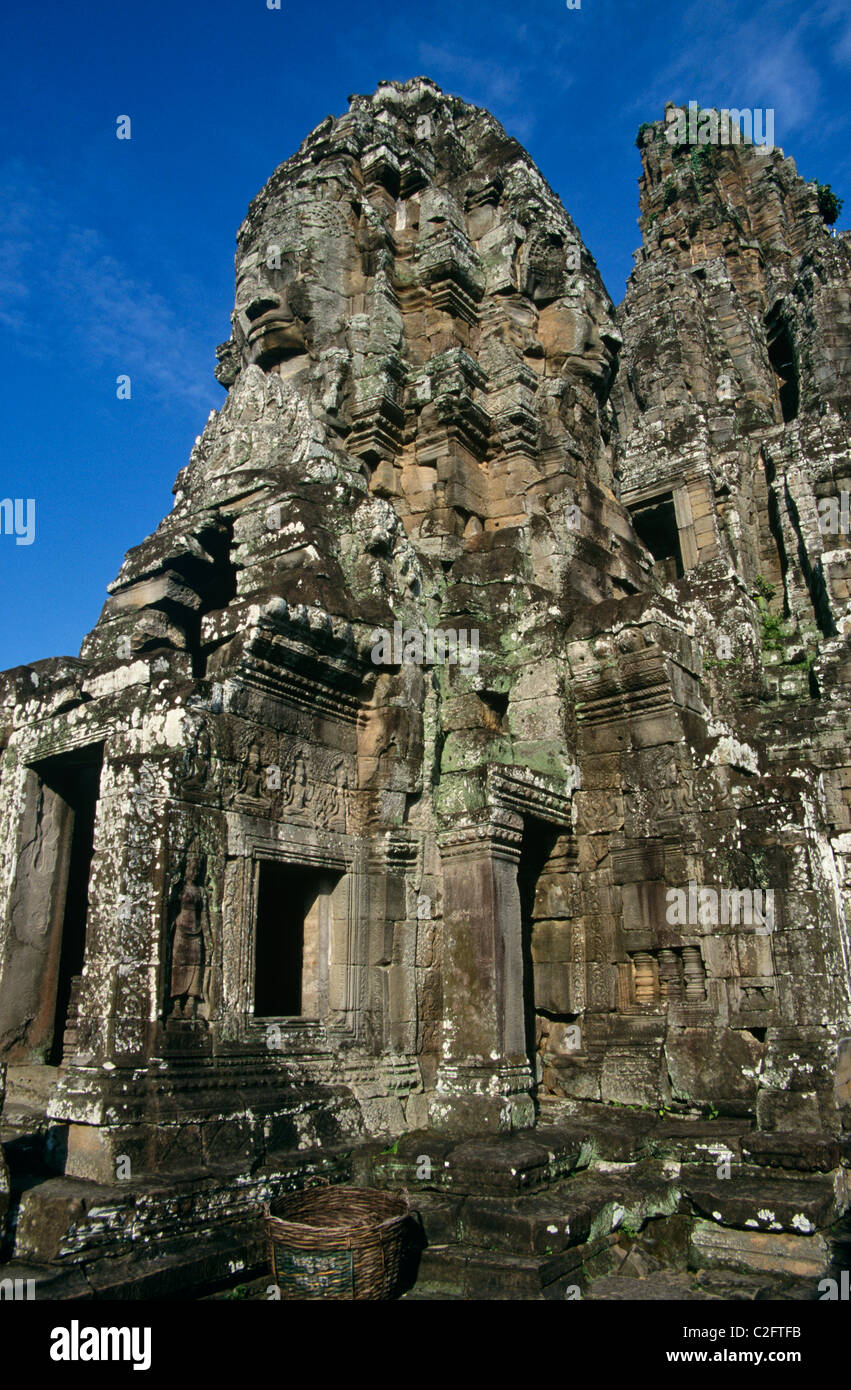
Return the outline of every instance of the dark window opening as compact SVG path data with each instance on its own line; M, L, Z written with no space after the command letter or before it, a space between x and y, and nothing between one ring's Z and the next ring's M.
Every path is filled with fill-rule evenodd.
M478 692L483 706L483 721L486 728L498 731L504 728L504 720L508 709L509 699L508 693L488 690L482 690Z
M327 890L327 876L305 868L263 860L259 868L255 963L255 1017L291 1017L316 1016L319 939L319 899Z
M218 526L200 532L197 538L201 547L212 560L212 565L193 556L186 557L184 562L174 566L201 599L201 604L197 611L190 615L187 609L182 610L181 621L185 627L188 645L192 659L192 675L202 677L207 673L206 664L211 648L203 647L201 641L201 620L206 614L224 609L237 596L237 568L231 558L233 543L233 523L222 519Z
M777 390L783 421L788 422L797 418L799 401L799 388L797 367L790 337L785 327L781 326L773 331L769 330L768 351L769 359L776 378Z
M548 997L544 998L536 988L532 939L535 916L535 901L538 879L552 857L561 833L551 825L533 818L524 819L524 826L520 862L518 868L518 885L520 898L523 966L523 1004L526 1050L532 1070L533 1082L537 1080L543 1014L554 1015L558 1010L552 1008L554 1001Z
M639 538L654 558L654 571L664 583L681 577L684 573L675 508L671 494L641 503L630 509L633 525Z
M89 884L94 845L95 819L103 757L103 745L99 744L44 762L37 770L45 784L63 799L70 811L67 833L70 838L58 965L55 1009L51 1043L47 1059L49 1065L58 1065L66 1054L75 1051L78 995L85 955Z
M237 596L237 568L231 557L234 541L232 520L221 520L218 528L202 531L198 537L199 543L212 559L212 567L207 565L193 577L196 581L195 586L202 599L201 616L225 607ZM274 513L267 516L267 528L275 519Z

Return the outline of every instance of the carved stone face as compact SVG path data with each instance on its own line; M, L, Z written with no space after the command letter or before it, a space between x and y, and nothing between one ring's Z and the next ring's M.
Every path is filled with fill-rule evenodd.
M347 340L347 327L367 315L370 347L387 336L379 319L386 313L387 297L373 294L384 274L393 280L392 252L379 224L388 213L369 208L362 189L342 165L333 164L298 184L272 182L240 231L236 264L236 288L232 338L224 352L218 380L230 386L239 368L251 364L292 377L310 362L331 361L335 353L357 351L364 345ZM546 355L545 376L575 377L602 397L609 384L620 338L610 307L575 230L535 200L489 209L490 221L484 241L476 242L475 217L467 228L475 254L487 260L494 236L504 248L508 281L499 287L502 294L514 283L514 314L530 321L515 327L534 356ZM443 190L430 187L407 207L401 232L416 239L418 249L450 224L465 228L463 207ZM402 355L420 359L425 349L408 341L416 319L398 324ZM530 231L523 246L512 253L511 213ZM500 241L499 224L505 223L505 236Z
M588 273L588 257L577 236L568 226L554 222L531 231L518 256L519 288L538 309L537 331L545 350L548 366L547 374L583 378L593 389L609 384L615 359L623 343L610 306L600 289L599 282ZM526 228L536 228L543 218L539 206L533 201L520 209L521 218Z
M199 856L191 856L187 859L185 879L185 886L192 885L197 885L200 879L201 869L201 862Z
M237 257L235 306L232 318L234 343L244 366L253 363L267 371L278 368L282 363L309 355L315 359L325 347L340 346L350 308L351 278L357 259L351 209L335 186L335 200L296 201L296 194L286 190L275 201L249 239L241 241Z
M559 375L586 377L590 384L601 384L610 378L616 355L622 343L622 337L602 298L587 290L583 298L562 298L544 308L540 314L538 330L546 351L548 365Z
M243 259L238 272L233 320L234 334L245 365L254 363L267 370L286 359L305 354L308 349L307 331L310 320L304 316L306 307L303 287L297 285L297 273L293 260L281 261L279 268L274 262L276 253L271 253L272 265L265 264L260 252L253 252Z

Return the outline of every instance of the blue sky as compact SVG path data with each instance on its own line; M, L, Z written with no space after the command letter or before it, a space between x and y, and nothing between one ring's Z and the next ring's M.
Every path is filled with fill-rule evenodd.
M52 655L77 653L128 547L143 539L171 507L171 486L209 412L225 399L213 376L215 345L229 335L235 232L253 194L321 119L345 111L349 93L372 91L382 79L429 75L445 89L488 108L526 145L578 224L615 302L621 300L638 238L636 130L642 121L661 117L666 100L775 110L775 142L794 157L802 176L833 184L851 214L851 146L847 94L851 64L851 15L843 0L773 0L757 5L737 0L584 1L571 11L565 1L435 0L429 5L369 0L267 8L267 0L146 0L145 4L45 1L6 12L0 152L0 347L4 400L0 497L36 499L36 541L27 547L0 533L0 669ZM116 140L116 117L132 117L132 140ZM116 399L116 377L131 376L131 400Z

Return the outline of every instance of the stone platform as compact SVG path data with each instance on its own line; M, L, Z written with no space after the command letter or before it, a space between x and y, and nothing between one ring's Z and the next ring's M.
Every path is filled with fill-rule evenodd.
M11 1157L14 1252L0 1277L35 1278L37 1297L63 1299L204 1297L236 1284L251 1297L269 1297L262 1226L262 1202L319 1180L406 1190L413 1208L404 1298L484 1300L819 1298L819 1280L849 1265L849 1242L841 1218L848 1205L848 1143L820 1134L755 1135L744 1120L672 1120L635 1109L587 1106L584 1113L516 1135L473 1137L424 1130L346 1150L281 1154L251 1173L189 1171L177 1178L107 1185L25 1170L27 1150L16 1137L5 1146Z

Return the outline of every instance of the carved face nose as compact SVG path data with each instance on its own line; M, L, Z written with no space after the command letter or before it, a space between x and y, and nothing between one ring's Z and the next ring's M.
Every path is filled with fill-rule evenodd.
M265 314L281 307L280 300L276 298L266 296L264 297L256 297L247 306L245 312L246 316L250 322L253 322Z
M603 347L603 339L599 331L597 323L591 318L584 326L584 335L583 352L599 352Z

